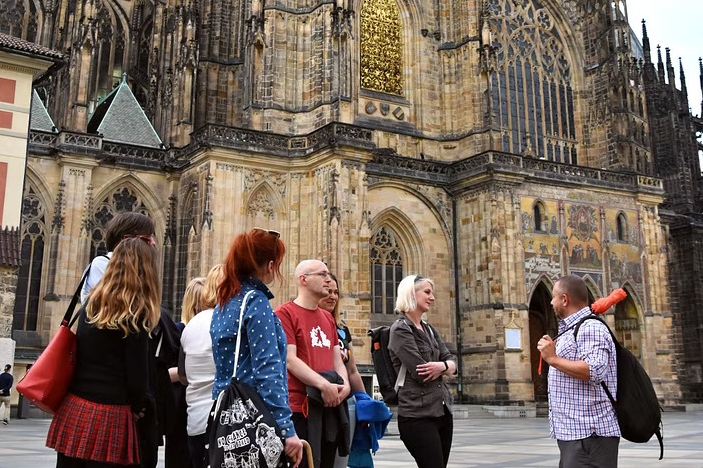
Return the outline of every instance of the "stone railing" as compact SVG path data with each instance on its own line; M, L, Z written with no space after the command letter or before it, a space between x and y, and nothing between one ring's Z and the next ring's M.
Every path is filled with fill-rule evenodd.
M402 157L391 150L379 149L374 151L375 156L367 166L367 171L376 175L397 175L419 180L436 182L450 186L478 174L489 171L510 173L527 178L538 179L542 178L554 181L579 185L590 185L657 194L663 194L663 183L658 178L630 173L624 173L559 163L525 156L496 152L486 152L452 163Z

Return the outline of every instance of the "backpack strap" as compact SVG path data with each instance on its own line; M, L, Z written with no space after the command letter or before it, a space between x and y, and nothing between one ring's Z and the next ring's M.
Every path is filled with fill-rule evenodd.
M600 317L594 314L592 314L583 318L575 325L573 334L574 336L574 340L576 341L579 330L582 324L587 320L596 320L604 325L610 334L614 343L616 349L616 353L621 346L610 328L604 320ZM604 381L601 381L600 383L606 394L611 402L614 408L615 406L615 400Z

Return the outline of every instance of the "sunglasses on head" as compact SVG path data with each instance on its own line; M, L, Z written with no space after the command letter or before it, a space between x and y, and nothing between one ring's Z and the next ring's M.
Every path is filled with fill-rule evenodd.
M151 246L155 246L155 241L153 235L147 235L141 234L137 235L133 234L128 234L123 237L123 241L125 239L134 238L138 238L149 244Z
M414 283L417 283L425 279L425 277L421 275L417 274L414 279Z
M265 232L276 237L278 240L281 236L281 235L278 231L265 229L264 228L256 227L255 227L251 230L256 230Z

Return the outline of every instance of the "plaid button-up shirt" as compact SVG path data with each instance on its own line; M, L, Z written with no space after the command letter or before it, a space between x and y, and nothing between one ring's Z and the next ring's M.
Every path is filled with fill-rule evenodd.
M614 398L617 393L617 371L615 347L610 333L603 324L595 320L588 320L581 325L576 341L572 331L567 331L556 340L556 352L559 357L575 361L581 360L586 362L590 369L590 380L584 381L570 376L553 367L549 368L548 381L550 436L555 439L568 441L586 438L594 434L605 437L616 437L621 435L614 409L600 382L604 381ZM578 321L590 314L590 309L587 307L559 322L559 332L574 328Z

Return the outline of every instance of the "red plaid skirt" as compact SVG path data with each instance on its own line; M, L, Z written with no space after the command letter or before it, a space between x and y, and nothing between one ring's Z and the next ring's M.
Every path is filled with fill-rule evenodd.
M53 419L47 436L46 445L68 456L81 459L124 465L140 464L139 449L135 422L130 407L126 405L111 405L94 403L68 393Z

